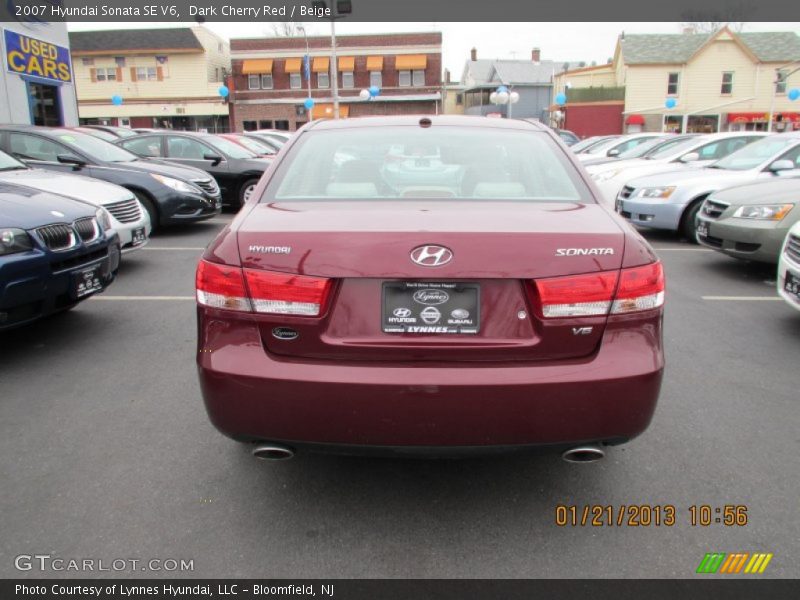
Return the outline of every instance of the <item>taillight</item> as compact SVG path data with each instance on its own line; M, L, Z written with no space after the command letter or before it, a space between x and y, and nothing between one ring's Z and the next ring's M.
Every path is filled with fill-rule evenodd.
M665 283L662 265L659 261L648 265L622 270L618 289L611 310L611 314L621 314L658 308L664 304L664 297Z
M318 316L322 313L331 287L331 279L249 269L244 269L246 282L254 308L256 312L287 315Z
M196 278L197 300L199 304L221 309L286 315L317 316L323 313L332 285L330 279L242 268L216 264L201 260L198 266Z
M547 318L557 318L583 316L600 316L608 314L622 314L659 308L664 302L664 279L662 264L657 262L645 266L589 274L536 280L535 284L541 304L543 316Z
M246 292L242 268L222 265L201 260L198 265L196 273L196 296L199 304L215 308L250 312L252 309Z

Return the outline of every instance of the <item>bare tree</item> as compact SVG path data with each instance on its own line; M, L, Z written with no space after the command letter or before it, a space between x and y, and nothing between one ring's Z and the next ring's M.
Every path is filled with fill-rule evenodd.
M287 21L285 22L275 22L271 23L272 37L295 37L301 34L297 31L304 26L302 22L295 22Z
M703 16L707 17L716 15L703 14L703 11L697 11L697 14L692 13L685 15L691 18L696 16L698 20L685 21L680 23L682 31L688 31L705 34L712 34L727 26L732 31L736 33L741 33L745 22L717 21L703 21L698 19Z

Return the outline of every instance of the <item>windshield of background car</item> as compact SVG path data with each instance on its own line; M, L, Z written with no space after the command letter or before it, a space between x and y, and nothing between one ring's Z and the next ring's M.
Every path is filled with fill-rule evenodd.
M137 156L120 147L88 134L77 132L56 133L54 136L58 141L71 145L95 160L109 162L129 162L135 160L139 160Z
M655 138L647 140L642 143L619 154L618 158L622 159L639 158L659 147L663 144L666 143L663 138Z
M779 135L774 135L750 144L711 165L713 168L732 170L746 170L754 168L771 159L800 142L797 137L783 137Z
M257 154L273 154L275 153L274 149L270 147L265 143L253 138L245 136L240 136L236 138L238 143L247 149Z
M281 163L265 193L264 201L324 199L465 199L564 202L592 202L592 197L562 150L546 133L492 128L436 126L427 128L401 127L370 127L310 132L301 137Z
M579 153L592 146L601 143L604 139L597 136L593 136L578 142L569 148L575 153Z
M699 139L693 138L688 139L672 140L654 149L646 154L646 159L656 160L664 158L669 158L677 154L678 155L689 151L698 144Z
M27 168L24 164L4 152L0 151L0 171L8 170L23 169Z
M248 159L257 158L256 154L239 145L224 138L216 136L208 136L208 137L201 138L212 145L213 147L222 152L229 157L235 159Z

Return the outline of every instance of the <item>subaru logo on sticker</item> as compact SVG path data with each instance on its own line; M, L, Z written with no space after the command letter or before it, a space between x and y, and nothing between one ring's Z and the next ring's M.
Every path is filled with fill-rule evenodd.
M448 293L442 290L432 289L423 289L415 292L412 299L419 304L428 305L438 305L446 303L450 298Z
M454 309L451 313L451 317L455 319L465 319L469 318L470 314L467 310L458 308L460 309Z

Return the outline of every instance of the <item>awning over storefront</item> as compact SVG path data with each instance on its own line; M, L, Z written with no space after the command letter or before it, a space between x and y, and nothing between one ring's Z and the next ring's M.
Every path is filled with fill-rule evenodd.
M285 61L285 72L290 73L300 73L302 60L301 58L287 58Z
M351 56L346 56L337 58L337 65L338 71L343 72L354 72L354 65L355 57Z
M396 57L396 70L424 70L427 65L427 55L401 55Z
M645 125L645 120L643 116L638 114L632 114L627 116L625 123L629 125Z
M316 73L325 72L329 71L330 65L330 61L329 57L313 57L312 71Z
M383 68L383 56L369 56L367 59L367 71L381 71Z
M333 118L334 114L333 103L329 103L327 104L315 104L313 107L313 118ZM340 103L339 110L340 118L347 118L349 115L349 105Z
M729 113L727 116L727 122L730 123L767 122L769 119L769 113L759 112L749 112L747 113ZM787 122L800 122L800 113L782 112L776 111L773 115L773 120L778 120L778 115L782 116L782 121Z
M243 61L242 73L247 75L252 74L266 74L272 72L273 64L273 59L249 59Z

